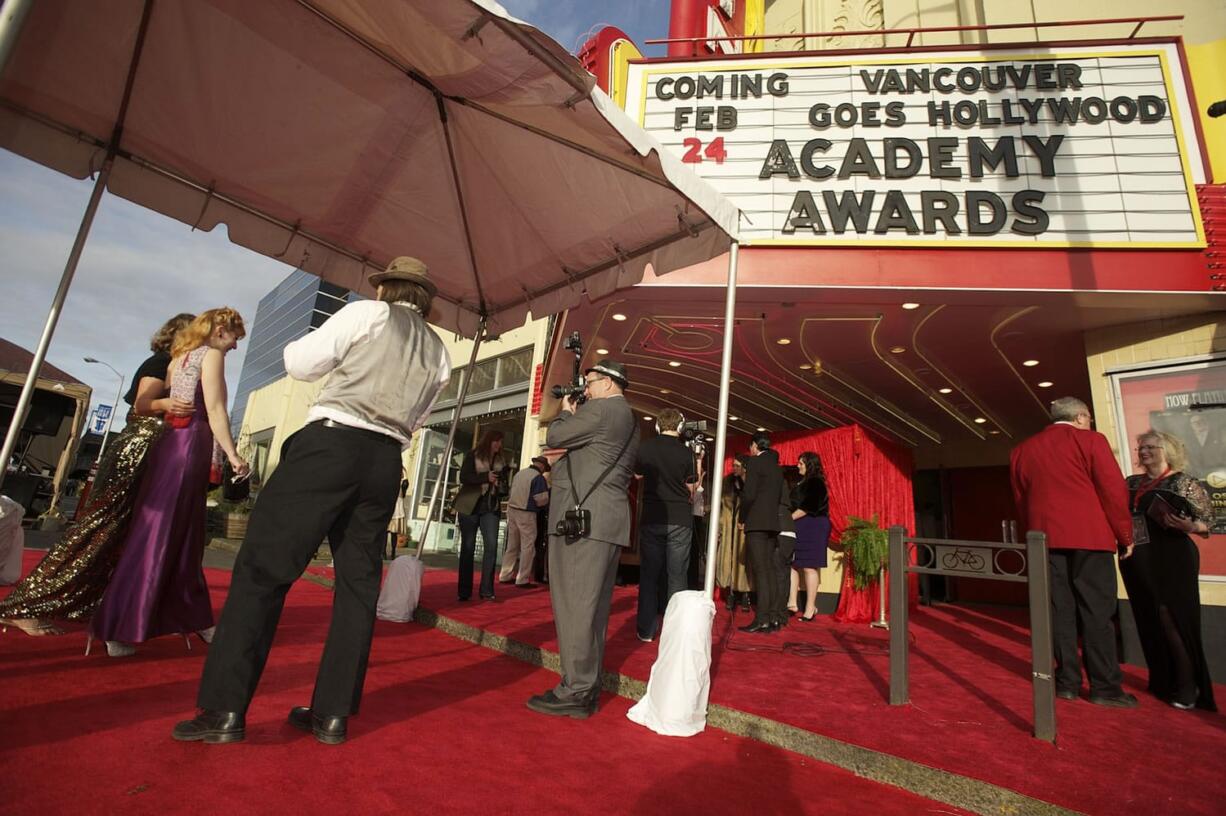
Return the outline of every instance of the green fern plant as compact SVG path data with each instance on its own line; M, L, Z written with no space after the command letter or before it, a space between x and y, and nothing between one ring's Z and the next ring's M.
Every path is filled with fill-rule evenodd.
M847 525L841 537L843 551L842 564L845 570L850 567L853 580L853 585L856 590L863 590L877 581L882 567L888 559L888 532L880 525L878 515L874 514L870 521L854 516L848 516Z

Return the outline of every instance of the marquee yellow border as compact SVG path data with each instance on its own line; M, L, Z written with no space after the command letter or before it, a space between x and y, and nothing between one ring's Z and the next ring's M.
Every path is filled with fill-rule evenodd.
M859 237L853 241L830 238L792 239L783 238L751 239L741 242L746 246L894 246L939 248L951 245L959 247L1034 249L1085 248L1139 249L1202 249L1207 246L1202 217L1196 195L1178 101L1173 87L1166 51L1161 49L1143 49L1129 52L1116 51L1059 52L942 58L942 62L986 63L990 62L1132 57L1158 57L1184 176L1185 192L1193 218L1197 240L1184 242L1056 241L973 241L957 237L935 240ZM651 75L709 72L726 73L762 69L786 69L878 65L912 64L925 61L924 55L917 54L913 56L855 60L825 59L778 61L739 60L734 63L723 63L711 61L670 63L668 67L642 69L638 122L641 127L645 126L648 81ZM930 64L939 61L933 58L927 60Z

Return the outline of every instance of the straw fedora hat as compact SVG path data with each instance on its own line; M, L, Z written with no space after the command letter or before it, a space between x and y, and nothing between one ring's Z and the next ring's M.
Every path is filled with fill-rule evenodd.
M373 273L369 276L368 280L372 287L377 287L382 283L389 280L403 280L417 283L427 290L433 298L437 293L437 287L429 278L427 266L421 261L415 258L407 256L400 256L391 261L384 271Z

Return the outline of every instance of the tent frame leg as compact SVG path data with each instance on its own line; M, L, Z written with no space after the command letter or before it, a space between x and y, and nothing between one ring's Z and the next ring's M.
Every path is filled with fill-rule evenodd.
M717 514L721 508L723 480L722 473L726 449L727 426L729 409L730 378L735 320L739 243L734 241L730 246L724 321L724 332L720 376L720 385L715 449L711 468L712 480L710 512L708 518L704 594L710 599L714 599L717 542L720 524L710 522L711 514Z

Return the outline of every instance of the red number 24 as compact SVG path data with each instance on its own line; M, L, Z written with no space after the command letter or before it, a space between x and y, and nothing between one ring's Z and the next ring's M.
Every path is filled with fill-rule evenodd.
M704 150L700 138L685 138L682 145L687 149L682 158L684 163L701 163L703 155L719 164L723 163L727 155L724 145L724 137L717 137Z

